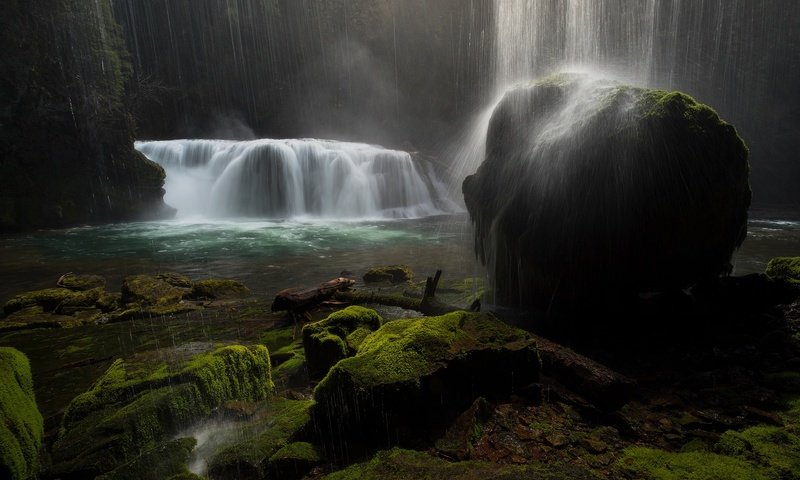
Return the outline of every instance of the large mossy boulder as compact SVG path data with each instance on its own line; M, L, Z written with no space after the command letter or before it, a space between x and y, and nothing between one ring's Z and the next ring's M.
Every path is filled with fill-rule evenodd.
M317 404L314 408L315 421L329 454L336 462L347 457L350 443L366 443L372 448L432 441L431 433L443 428L479 396L491 399L506 397L513 392L520 392L539 378L540 362L535 342L527 332L508 326L490 314L456 312L444 316L397 320L387 323L364 340L355 356L338 362L316 388L314 394Z
M156 448L164 448L164 443L183 429L208 416L214 410L231 400L257 401L271 397L274 387L268 350L262 346L249 347L234 345L214 348L211 344L188 344L183 346L139 355L127 361L117 360L88 391L76 397L66 409L58 439L52 448L52 476L63 478L92 478L131 463Z
M327 374L330 368L342 359L355 355L359 346L368 335L381 327L384 319L374 310L358 306L351 306L332 314L322 320L305 325L302 330L303 346L310 378L320 378Z
M26 356L16 349L0 346L0 478L12 480L24 480L36 477L39 469L39 452L42 446L43 432L43 418L37 407L34 394L32 377L29 362Z
M542 305L556 299L572 299L686 287L702 279L729 272L731 254L745 238L747 215L750 200L748 150L734 128L720 119L714 110L681 93L640 88L585 76L564 74L510 90L495 109L488 130L485 160L476 173L463 182L464 199L475 227L475 252L488 267L498 303L510 305Z

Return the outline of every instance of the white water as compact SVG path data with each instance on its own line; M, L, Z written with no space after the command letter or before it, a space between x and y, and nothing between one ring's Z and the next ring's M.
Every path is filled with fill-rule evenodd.
M310 217L340 219L417 218L453 212L458 209L447 197L445 186L438 179L431 165L415 161L409 153L364 144L308 139L273 140L263 139L248 141L204 140L181 140L136 142L135 147L166 170L165 201L178 209L178 216L287 218Z

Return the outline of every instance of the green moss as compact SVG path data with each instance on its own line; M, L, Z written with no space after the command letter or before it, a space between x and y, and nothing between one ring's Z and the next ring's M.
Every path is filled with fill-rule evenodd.
M177 303L190 293L193 285L189 278L172 272L166 274L130 276L124 279L121 290L123 303L137 303L145 306L156 305L167 305Z
M316 387L314 394L318 404L315 410L319 424L332 425L332 430L320 432L326 441L339 442L345 439L386 444L388 431L393 433L389 446L421 439L430 428L450 420L446 412L464 411L476 396L491 398L506 397L516 389L526 386L538 379L540 363L535 343L528 333L505 324L491 315L455 312L444 316L397 320L387 323L364 340L355 356L339 361Z
M742 459L711 453L696 452L674 453L643 447L628 447L624 452L622 457L617 464L620 470L637 478L657 480L769 480L773 478L762 468L753 465Z
M12 348L0 347L0 477L12 480L20 480L32 478L37 474L39 466L39 451L42 445L43 429L43 420L36 404L30 367L27 357L22 353Z
M206 279L195 282L189 295L190 298L223 299L228 299L243 298L248 296L252 293L245 285L238 281L226 279Z
M367 335L381 326L383 319L373 310L358 306L351 306L333 313L323 320L305 325L302 331L303 343L309 373L312 378L318 378L327 374L328 370L339 361L355 354L359 346ZM356 331L360 332L351 337Z
M769 277L786 280L795 284L800 284L800 257L776 257L771 259L767 265L765 272Z
M161 480L178 475L194 475L188 472L187 465L197 441L193 438L183 438L163 443L106 474L98 476L95 480Z
M255 416L260 419L255 423L242 428L237 427L238 439L232 444L226 446L210 457L209 464L209 476L213 478L264 478L268 469L269 459L280 450L293 442L304 433L311 419L309 411L314 401L304 401L290 400L276 397L267 404L266 409Z
M65 412L60 436L53 449L53 474L78 475L96 475L113 470L137 457L144 450L151 449L169 436L206 416L229 400L260 400L271 396L273 387L268 349L262 346L246 347L238 345L217 348L207 353L196 354L196 350L179 348L160 356L149 355L126 362L118 359L89 390L75 398Z
M366 272L363 277L364 282L370 283L379 282L389 282L393 284L407 282L413 280L413 272L409 266L405 265L392 265L390 266L386 266L373 268Z
M273 366L273 376L275 383L281 386L288 386L300 383L307 383L305 351L301 341L295 341L295 342L280 349L271 355Z
M50 312L54 311L63 303L75 297L84 297L81 293L62 288L54 288L21 293L15 296L6 303L3 308L5 314L7 315L27 307L37 306L41 307L44 311Z
M264 332L261 337L261 341L272 353L290 344L294 341L293 334L294 327L289 326L289 327L270 329Z
M369 462L353 465L341 471L332 473L324 477L327 480L434 480L449 479L472 480L513 480L525 478L541 480L561 480L565 479L580 480L597 478L590 473L577 467L568 466L536 464L520 465L504 465L478 461L450 462L421 452L396 448L391 450L379 452Z
M91 290L97 288L104 288L106 283L105 278L97 275L77 275L79 274L67 273L59 279L59 286L75 291L82 291Z

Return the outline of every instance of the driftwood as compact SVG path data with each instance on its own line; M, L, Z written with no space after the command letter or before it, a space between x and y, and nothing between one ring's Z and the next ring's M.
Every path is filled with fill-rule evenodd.
M542 373L546 376L553 378L569 389L583 397L596 406L608 410L615 410L628 402L635 390L635 381L599 363L568 348L546 339L537 336L537 344L542 364Z
M271 308L273 312L281 311L298 312L303 312L318 305L323 302L332 298L337 291L341 291L349 289L355 282L354 280L341 277L311 288L291 288L285 289L277 293L273 301Z

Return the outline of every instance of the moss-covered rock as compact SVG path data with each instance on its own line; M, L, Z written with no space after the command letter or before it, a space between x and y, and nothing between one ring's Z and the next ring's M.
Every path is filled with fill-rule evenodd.
M273 390L269 353L264 346L247 347L235 345L215 348L203 353L211 345L189 344L182 347L158 351L126 361L117 360L90 389L73 400L65 412L59 437L53 448L53 474L68 478L90 478L113 470L136 459L143 452L151 450L181 429L206 416L229 400L259 400L269 397Z
M161 480L178 476L193 478L200 478L188 471L187 466L196 443L195 438L182 438L169 441L143 453L129 462L119 466L111 472L98 476L95 480Z
M60 278L58 282L58 286L75 291L82 291L91 290L97 288L105 288L106 281L104 277L97 275L84 275L71 273L67 273Z
M68 303L73 306L93 306L100 294L84 292L76 292L63 288L52 288L47 289L25 292L19 294L15 296L6 303L3 308L4 313L7 315L27 307L39 306L46 312L54 312L59 311L60 307ZM90 292L98 292L96 289Z
M327 374L328 370L340 360L355 355L361 342L372 332L378 329L382 325L383 319L373 310L358 306L351 306L336 312L321 321L310 323L304 326L302 332L303 345L309 374L312 378L319 378Z
M122 297L121 299L123 304L135 303L146 306L163 306L177 303L190 294L194 285L189 278L176 273L164 273L153 275L138 275L130 276L124 279L121 290Z
M775 257L768 262L765 272L769 277L785 280L800 285L800 257Z
M311 419L309 411L314 402L299 400L290 400L277 397L267 403L266 409L256 414L256 421L246 426L236 426L236 440L223 448L210 457L208 471L210 478L231 479L256 479L267 478L271 457L303 436ZM292 451L285 451L286 456ZM276 460L281 460L281 455Z
M308 442L293 442L280 449L273 455L269 458L268 478L277 478L287 480L296 480L301 478L314 467L322 463L324 459L324 454L321 448Z
M538 379L540 363L535 341L525 332L507 325L489 314L472 314L465 312L455 312L444 316L397 320L386 324L365 339L355 356L341 361L334 366L316 388L314 393L317 404L314 410L317 425L327 426L320 433L332 456L340 459L349 442L367 441L371 447L433 441L428 436L432 430L443 427L468 407L475 397L502 398L529 385Z
M250 289L240 282L228 279L205 279L194 283L189 294L189 298L208 299L231 299L248 297L251 293Z
M577 466L533 464L523 465L499 465L482 461L449 462L422 452L396 448L391 450L378 452L369 462L353 465L343 470L325 476L325 480L441 480L445 479L460 480L510 480L525 479L548 480L581 480L596 479L597 477Z
M12 348L0 347L0 478L12 480L23 480L36 477L39 469L39 451L42 445L43 431L43 420L36 404L30 367L27 357L22 353Z
M488 131L486 157L478 171L463 183L464 199L475 227L475 251L488 268L498 303L510 305L551 305L554 298L566 300L686 287L704 278L729 272L731 255L745 238L750 199L748 150L732 126L721 120L714 110L681 93L640 88L582 75L564 74L509 91L495 109Z
M409 266L405 265L390 265L392 266L387 266L372 268L363 275L363 280L368 283L387 282L395 284L411 281L413 278L413 272Z

